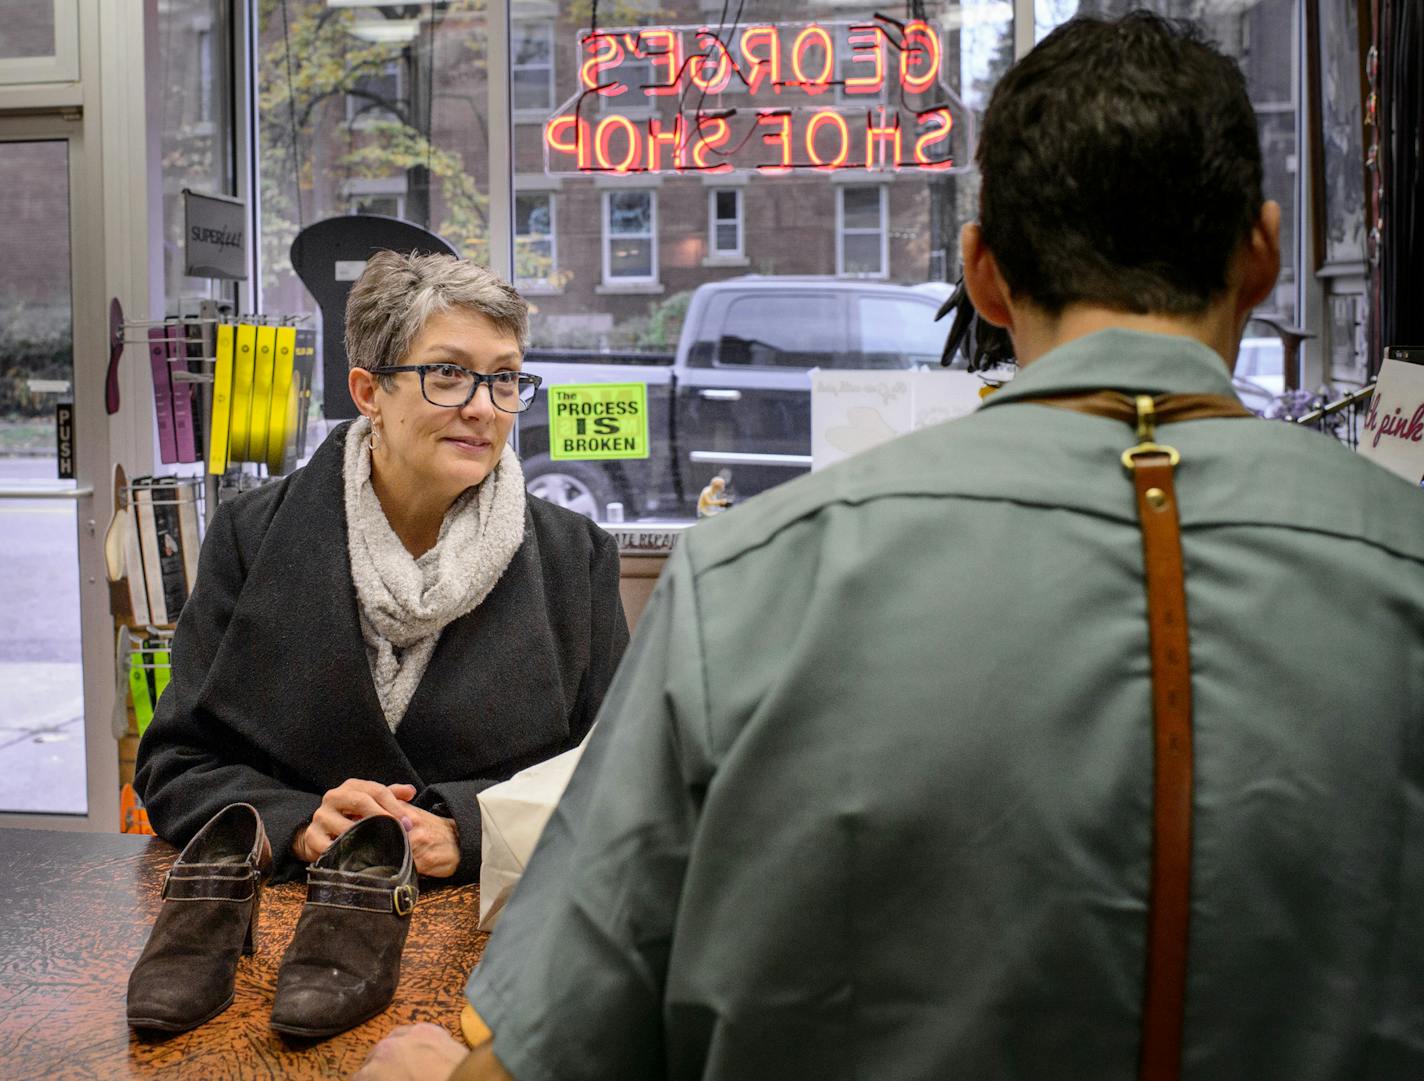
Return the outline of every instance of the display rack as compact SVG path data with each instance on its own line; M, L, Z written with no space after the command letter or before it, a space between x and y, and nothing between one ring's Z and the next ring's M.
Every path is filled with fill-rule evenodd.
M1370 384L1334 402L1325 404L1299 417L1294 423L1311 428L1334 437L1352 450L1358 450L1363 419L1376 390L1376 383Z
M214 462L214 410L222 402L220 336L224 327L232 328L226 336L228 379L235 365L234 336L240 327L297 327L308 318L225 312L218 301L201 300L196 310L158 320L125 319L116 303L112 347L118 354L127 346L142 349L154 370L155 392L151 408L160 409L165 380L174 414L158 417L161 450L165 419L172 434L179 428L177 386L192 386L197 392L182 402L184 424L192 424L181 456L174 441L169 447L175 460L191 451L192 462L172 463L193 472L129 479L117 468L113 492L114 520L105 539L112 613L115 621L115 709L111 727L118 745L121 830L133 833L152 833L133 784L138 743L169 680L171 643L177 619L195 584L201 540L222 498L262 483L292 465L304 442L311 383L291 375L300 341L294 341L281 391L281 428L273 415L278 392L276 383L266 385L267 398L259 398L252 386L253 418L259 402L277 435L264 440L255 464L244 455L234 462L224 441ZM117 355L111 357L111 382Z
M202 301L198 315L169 317L157 320L123 319L120 340L122 344L149 347L152 341L146 334L152 328L196 328L199 332L195 337L190 329L180 337L170 337L166 340L185 346L185 356L168 358L169 377L173 382L195 384L197 389L198 420L206 439L211 427L213 400L212 391L216 361L216 328L223 319L215 302ZM218 506L218 478L208 478L204 471L204 488L205 526ZM201 349L196 356L186 354L187 346L198 345ZM189 370L192 363L201 366L201 371Z

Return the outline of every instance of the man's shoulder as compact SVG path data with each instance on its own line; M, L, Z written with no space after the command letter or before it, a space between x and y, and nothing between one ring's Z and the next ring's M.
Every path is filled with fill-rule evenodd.
M687 536L690 562L696 573L769 547L786 532L811 523L830 507L847 508L851 513L876 514L875 505L884 499L907 498L939 499L993 497L997 482L991 468L1003 446L998 430L1003 425L986 414L976 414L904 435L828 467L793 479L737 505L729 512L699 523Z
M1248 422L1222 421L1202 438L1221 442L1221 450L1233 456L1239 467L1231 472L1223 471L1207 487L1203 504L1190 511L1189 521L1229 523L1235 517L1247 524L1271 525L1363 542L1417 562L1424 562L1424 491L1326 434L1288 423L1264 420Z
M761 550L772 556L789 530L814 533L813 522L832 506L879 519L882 501L893 499L958 501L969 511L987 501L1085 514L1101 520L1135 524L1134 506L1117 455L1133 441L1128 427L1043 406L983 411L906 435L828 468L797 478L696 527L688 536L690 566L697 573ZM1299 531L1363 543L1424 563L1424 493L1328 436L1281 422L1236 419L1201 421L1162 430L1184 455L1181 471L1183 528L1248 525Z

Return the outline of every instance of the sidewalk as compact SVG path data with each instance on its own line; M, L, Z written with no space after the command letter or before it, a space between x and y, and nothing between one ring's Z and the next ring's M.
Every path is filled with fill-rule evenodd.
M7 707L0 719L0 811L17 811L84 814L86 807L85 764L81 665L76 662L32 662L0 663L0 681Z
M86 806L82 668L79 632L77 543L74 502L55 500L7 500L0 503L0 595L4 599L7 617L0 627L0 781L0 810L83 814ZM34 483L55 478L55 460L51 458L0 458L0 483Z

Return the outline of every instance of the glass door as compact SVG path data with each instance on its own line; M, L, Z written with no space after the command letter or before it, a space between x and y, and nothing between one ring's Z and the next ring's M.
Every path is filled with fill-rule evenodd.
M84 437L76 430L70 211L71 139L18 137L25 128L0 124L0 285L0 536L4 540L0 572L4 617L0 622L0 687L7 707L0 714L0 812L87 816L88 802L79 566L80 513L87 524L93 508L92 489L76 482L74 439Z

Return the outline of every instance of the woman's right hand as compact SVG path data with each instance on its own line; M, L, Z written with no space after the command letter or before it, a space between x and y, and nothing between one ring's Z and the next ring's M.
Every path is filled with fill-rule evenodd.
M405 812L401 803L415 798L416 787L406 784L386 785L367 780L349 779L339 786L326 792L319 807L308 824L295 835L291 846L293 854L304 863L313 863L333 844L336 839L356 822L375 815L386 815L400 819Z

